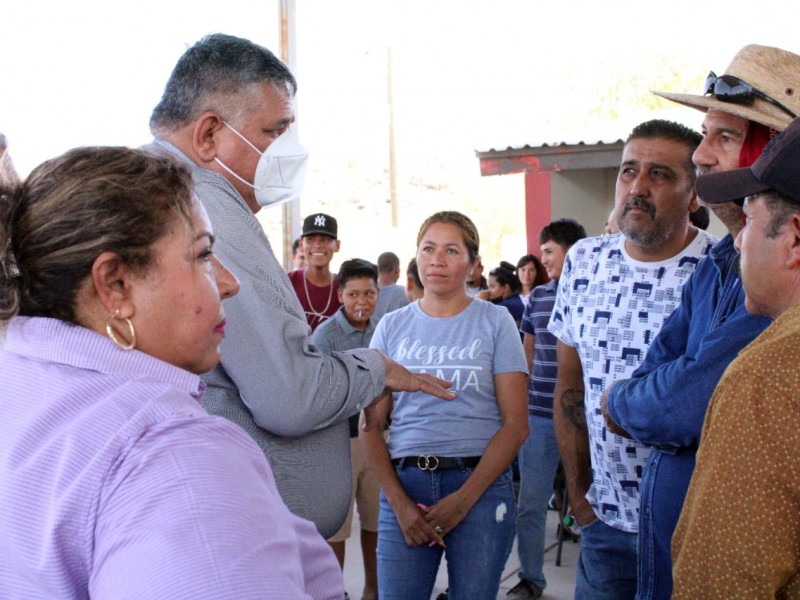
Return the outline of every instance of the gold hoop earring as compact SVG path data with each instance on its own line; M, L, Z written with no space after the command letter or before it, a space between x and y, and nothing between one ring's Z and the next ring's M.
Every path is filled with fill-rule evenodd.
M136 342L136 335L134 327L130 319L120 317L120 312L118 308L113 314L109 314L106 318L105 325L108 337L121 349L127 351L134 349ZM127 325L131 339L129 343L120 340L117 336L117 334L112 326L114 320L124 321Z

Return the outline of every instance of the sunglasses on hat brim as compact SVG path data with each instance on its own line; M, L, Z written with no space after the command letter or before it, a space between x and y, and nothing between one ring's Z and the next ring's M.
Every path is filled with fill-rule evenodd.
M711 94L720 101L744 105L751 105L759 98L775 106L794 118L798 117L794 112L773 98L744 81L732 75L723 75L718 77L712 70L707 77L704 86L703 95Z

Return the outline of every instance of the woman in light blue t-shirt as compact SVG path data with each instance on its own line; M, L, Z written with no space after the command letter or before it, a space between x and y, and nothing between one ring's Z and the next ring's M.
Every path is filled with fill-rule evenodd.
M425 293L421 300L383 317L376 330L371 344L413 372L427 373L452 381L456 399L447 402L420 392L393 393L393 410L389 401L379 404L381 422L393 411L388 444L377 428L360 434L367 458L382 486L378 544L379 597L383 600L429 600L443 553L447 557L450 600L496 598L502 572L512 546L515 530L515 507L509 466L528 433L526 360L515 324L507 309L468 296L465 279L478 262L478 232L470 219L457 212L441 212L425 220L419 232L417 262Z

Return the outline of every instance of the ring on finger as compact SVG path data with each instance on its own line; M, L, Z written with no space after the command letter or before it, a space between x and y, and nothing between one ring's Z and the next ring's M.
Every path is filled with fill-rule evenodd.
M443 532L443 531L442 527L438 525L434 525L433 527L434 531L438 534L442 534Z

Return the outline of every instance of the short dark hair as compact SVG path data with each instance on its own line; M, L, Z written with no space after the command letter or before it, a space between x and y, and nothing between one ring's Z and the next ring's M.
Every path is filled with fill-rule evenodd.
M394 252L385 252L379 255L377 265L379 273L390 273L396 269L398 269L400 265L399 257Z
M407 275L411 277L414 281L414 283L421 289L425 289L420 278L416 258L412 258L409 263L407 269Z
M120 147L88 147L71 150L62 156L45 162L34 169L23 183L0 194L6 197L0 203L0 321L7 321L15 315L45 317L76 323L76 304L80 288L90 276L94 261L103 252L114 252L133 272L147 273L154 261L154 244L169 231L176 217L190 224L194 201L191 192L191 174L187 168L168 157L151 154L145 151Z
M654 119L637 125L632 131L625 142L625 147L631 141L637 139L663 139L677 142L684 145L689 150L687 161L683 164L692 184L696 179L696 168L692 161L692 155L704 138L700 133L679 123L661 119Z
M552 222L541 229L538 236L538 241L541 246L550 241L557 243L566 251L579 240L587 237L585 229L579 222L571 218L563 218Z
M296 256L299 246L301 239L302 238L298 237L292 243L291 250L293 258L295 256Z
M345 287L346 283L351 279L368 278L372 279L377 287L378 277L378 270L375 264L363 259L356 258L344 261L341 265L338 273L338 277L340 289Z
M228 113L235 110L240 114L247 108L241 100L234 97L248 91L253 84L272 84L285 90L291 98L296 94L297 88L296 80L286 65L269 50L246 39L224 34L216 33L203 38L185 52L176 64L168 81L161 99L150 117L150 129L154 135L174 131L190 123L206 110L216 110L221 113ZM227 114L228 119L234 118Z
M689 220L696 228L706 230L710 223L710 212L709 208L703 205L700 205L697 210L689 213Z
M489 275L494 278L502 286L508 284L512 292L516 293L521 290L521 284L516 274L516 269L514 265L505 261L501 261L500 265L489 272Z

